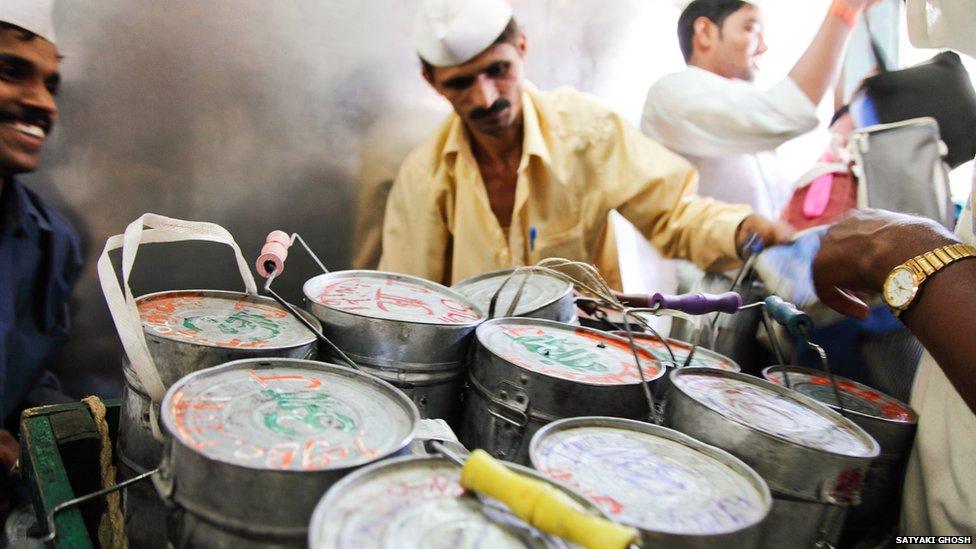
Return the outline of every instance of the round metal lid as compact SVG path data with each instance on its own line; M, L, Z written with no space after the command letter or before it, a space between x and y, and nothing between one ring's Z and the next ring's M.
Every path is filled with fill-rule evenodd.
M541 319L521 318L501 318L488 321L479 326L476 331L478 342L489 351L518 367L552 377L594 385L624 385L641 383L641 378L634 360L634 354L626 340L600 331ZM664 370L647 351L639 349L641 363L647 382L663 376Z
M863 384L835 375L838 390L846 410L853 413L894 422L913 424L917 422L917 415L910 407L898 400ZM814 370L796 367L788 367L787 371L792 389L836 409L837 401L830 379L824 373ZM785 386L782 366L771 366L763 370L764 378L781 386Z
M553 276L537 273L525 273L509 278L514 268L486 273L465 279L452 286L451 288L464 295L480 308L483 313L488 314L491 300L503 283L508 282L500 293L496 303L495 312L497 316L519 316L528 314L543 308L569 295L573 290L572 284ZM523 282L524 286L517 305L512 315L506 314Z
M566 548L573 546L558 538L542 534L514 516L500 505L488 505L476 496L464 492L460 484L460 468L449 461L438 457L408 457L389 460L360 469L333 486L315 507L309 529L309 546L313 549L357 549L365 547L442 549L487 548ZM537 478L543 478L526 468L508 465ZM578 496L567 491L571 497L587 507L593 507Z
M212 290L192 290L162 292L145 295L136 300L144 331L149 334L186 343L213 347L268 350L300 346L313 342L317 337L301 323L272 299L243 293ZM313 325L318 323L312 319Z
M484 320L485 315L465 297L446 287L420 278L405 275L375 271L339 271L314 277L304 284L303 291L307 299L334 310L365 317L416 323L446 325L474 325Z
M684 364L691 350L691 344L670 338L666 340L674 355L674 359L666 346L657 337L650 334L638 333L631 334L637 344L651 353L657 360L669 362L673 360L680 366ZM702 367L735 372L741 371L740 366L729 358L708 349L699 346L695 348L693 359L688 367ZM611 331L610 333L626 339L628 334L624 331Z
M706 445L673 430L636 421L599 417L561 419L542 428L532 439L530 455L533 466L545 475L574 489L599 506L609 518L645 531L694 536L716 535L738 531L758 523L768 514L772 499L763 479L746 465L726 452Z
M743 374L700 368L674 370L670 378L675 388L723 416L749 427L803 446L852 457L874 457L880 452L877 443L855 424L809 398L766 381Z
M418 410L405 395L379 379L336 365L304 360L275 358L238 360L186 376L169 389L162 403L162 421L169 434L184 445L214 460L255 469L310 471L346 468L370 462L398 451L409 443L419 418Z

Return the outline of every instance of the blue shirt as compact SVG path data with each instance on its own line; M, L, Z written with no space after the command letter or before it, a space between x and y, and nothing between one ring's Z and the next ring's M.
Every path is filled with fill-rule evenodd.
M47 368L66 339L69 322L67 300L82 267L82 262L78 238L68 222L34 193L11 178L6 178L0 191L0 422L17 410L27 394L54 378Z

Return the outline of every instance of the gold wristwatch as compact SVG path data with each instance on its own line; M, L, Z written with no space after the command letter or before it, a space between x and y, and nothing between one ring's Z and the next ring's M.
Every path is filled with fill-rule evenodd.
M893 268L887 277L883 285L882 298L896 316L909 308L915 300L922 284L931 276L951 263L963 259L976 257L976 247L962 244L954 244L941 247L908 260L904 263Z

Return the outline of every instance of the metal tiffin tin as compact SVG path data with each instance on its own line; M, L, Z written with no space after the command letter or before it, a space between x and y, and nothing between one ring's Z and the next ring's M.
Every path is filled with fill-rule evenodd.
M488 315L492 298L498 293L493 317L513 316L538 318L570 323L577 317L572 284L557 277L542 273L522 273L511 277L515 269L504 269L485 273L464 279L453 285L451 288L464 295ZM521 287L521 293L512 315L506 314Z
M772 500L768 486L755 471L728 453L673 430L638 421L605 417L580 417L560 420L546 425L535 434L531 442L530 455L533 466L545 476L564 483L597 504L611 520L640 529L643 546L648 547L754 547L758 542L761 524L769 512Z
M541 426L561 418L585 415L600 415L636 419L647 418L650 412L646 395L631 347L626 340L600 331L541 319L517 318L501 318L484 322L476 331L476 345L469 370L460 438L468 448L481 448L498 458L524 464L529 462L528 448L531 437ZM646 382L652 386L665 372L649 352L637 348Z
M838 376L834 376L844 407L844 415L862 428L876 440L880 447L880 455L873 461L865 479L860 505L851 508L848 514L846 528L865 530L894 525L897 519L897 507L890 502L898 500L908 458L914 439L918 416L907 404L860 383ZM778 385L785 385L783 370L788 374L791 388L824 404L835 410L839 409L831 380L822 371L792 366L771 366L763 370L763 377Z
M252 359L235 361L187 376L170 388L163 402L162 422L168 436L160 471L154 479L158 492L174 507L170 540L176 547L303 547L307 540L309 519L318 500L336 481L360 466L404 452L414 435L419 416L415 406L403 393L379 379L343 366L295 359Z
M140 297L136 301L148 347L164 385L168 388L179 379L193 372L237 359L263 357L312 358L315 351L316 338L309 330L271 299L237 292L209 290L159 292ZM118 448L122 464L139 472L155 468L162 452L162 444L153 438L149 424L150 399L126 361L124 365L124 384ZM316 325L316 320L307 314L308 319Z
M310 358L315 354L316 337L271 299L238 292L210 290L160 292L141 296L136 302L148 351L166 388L187 374L233 360L254 357L277 357ZM123 360L124 379L117 448L120 479L129 479L158 466L164 446L152 436L150 419L152 401L128 362ZM133 542L144 546L161 547L165 531L165 508L152 487L144 482L125 488L123 503L128 533ZM307 314L308 319L316 325L316 320Z
M540 533L513 515L500 504L494 505L464 490L460 484L460 467L443 457L405 457L382 461L359 470L334 485L316 506L309 528L308 546L312 549L355 549L372 547L423 548L440 547L458 549L481 547L550 549L576 547L561 539ZM513 464L506 464L518 473L553 484L582 506L596 514L602 514L593 504L566 487L543 477L531 469Z
M666 425L704 442L726 450L756 470L767 483L774 497L773 508L763 527L762 546L809 546L816 543L836 543L847 507L858 502L864 477L872 461L879 453L878 443L859 426L811 398L761 379L744 374L701 368L687 368L673 371L671 375L672 388L665 411Z
M307 309L321 321L325 335L362 368L401 389L413 399L423 417L441 418L451 422L456 420L459 409L465 359L474 329L485 317L479 308L462 295L446 287L417 277L374 271L336 271L307 280L303 288Z

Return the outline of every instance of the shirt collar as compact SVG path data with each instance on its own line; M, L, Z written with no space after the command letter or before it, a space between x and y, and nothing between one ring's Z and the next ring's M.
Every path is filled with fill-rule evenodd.
M51 227L47 220L38 209L25 187L12 177L6 177L3 182L2 192L3 196L0 200L0 231L4 234L12 234L19 230L24 229L29 219L38 227L45 231L50 231Z
M538 91L530 82L524 80L522 98L523 134L523 151L519 167L519 171L525 170L531 156L537 157L547 166L551 165L551 157L543 131L536 98ZM455 113L449 121L449 128L442 151L442 156L446 158L450 155L455 155L463 149L470 150L470 143L463 123L459 116Z
M530 82L526 81L522 95L523 111L523 129L524 133L523 144L523 156L519 167L520 171L526 168L530 156L537 156L547 167L552 164L550 153L542 129L538 103L536 99L538 91Z

